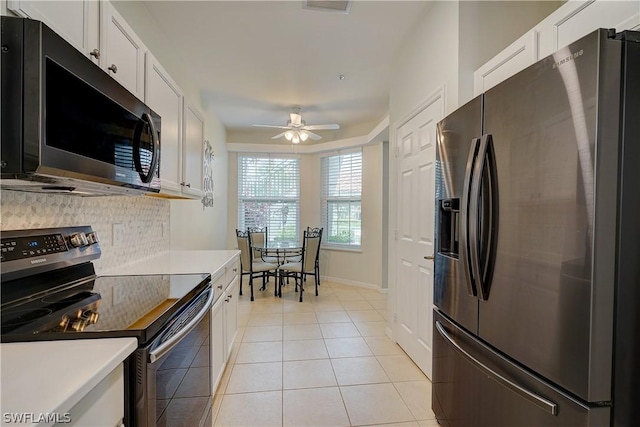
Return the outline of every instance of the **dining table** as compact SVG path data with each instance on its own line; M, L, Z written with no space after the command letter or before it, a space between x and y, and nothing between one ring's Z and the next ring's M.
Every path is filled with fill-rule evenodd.
M280 271L279 267L286 262L290 261L292 258L301 257L303 250L303 246L301 243L290 241L269 241L258 244L252 244L252 249L260 253L263 260L267 262L273 262L277 265L276 276L276 283L274 291L274 296L282 297L280 282Z

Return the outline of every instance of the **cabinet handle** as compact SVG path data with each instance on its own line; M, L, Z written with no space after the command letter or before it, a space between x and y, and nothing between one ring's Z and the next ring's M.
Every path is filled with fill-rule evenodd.
M217 287L218 289L222 289L223 287L223 285L218 285Z
M424 256L424 259L427 260L434 260L434 256L432 255L430 256Z
M190 185L192 184L188 183L185 185L190 188L192 186Z
M237 273L237 268L233 268L233 272L236 273Z
M225 302L227 302L228 303L230 299L228 296L225 300Z
M185 186L190 188L191 187L190 183L181 182L180 184L181 186Z
M109 70L113 72L114 74L117 73L117 66L114 64L111 65L111 66L107 68Z
M233 295L229 295L229 297L227 298L231 299Z
M94 49L90 52L90 56L92 56L99 60L100 56L100 52L98 48Z

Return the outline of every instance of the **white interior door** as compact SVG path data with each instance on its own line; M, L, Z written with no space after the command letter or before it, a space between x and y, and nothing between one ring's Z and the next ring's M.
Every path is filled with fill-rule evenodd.
M397 225L396 236L397 240L396 277L397 290L396 305L396 338L398 343L430 379L432 372L432 327L433 281L434 265L432 259L434 252L434 236L436 125L442 114L442 98L439 97L396 131L397 180Z

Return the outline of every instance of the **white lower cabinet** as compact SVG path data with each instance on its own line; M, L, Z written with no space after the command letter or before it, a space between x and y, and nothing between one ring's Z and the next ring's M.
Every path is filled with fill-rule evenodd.
M238 293L239 287L238 265L239 260L236 255L225 267L225 271L212 281L212 287L216 293L221 293L212 307L211 318L212 323L211 327L212 378L212 383L214 394L217 389L225 369L233 348L237 334Z
M215 393L225 368L227 359L225 339L225 324L224 320L226 303L225 301L226 295L224 292L218 299L212 308L211 319L211 333L212 371L212 386Z
M84 427L84 426L107 427L121 426L124 415L124 388L123 365L121 364L109 374L87 394L69 411L70 417L70 422L56 425L73 426Z
M226 347L227 359L231 354L237 333L237 323L238 301L239 280L237 275L227 288L226 311L225 319L226 323Z

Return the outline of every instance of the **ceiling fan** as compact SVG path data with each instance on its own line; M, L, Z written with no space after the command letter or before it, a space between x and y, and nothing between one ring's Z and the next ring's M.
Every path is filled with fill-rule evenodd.
M258 127L263 127L281 129L286 129L281 133L274 136L270 139L277 139L283 137L295 144L306 141L309 138L316 140L322 139L322 137L310 131L317 130L336 130L341 127L337 124L307 125L300 115L300 107L292 107L289 120L287 122L286 126L266 125L252 125Z

